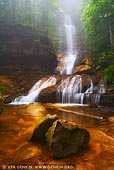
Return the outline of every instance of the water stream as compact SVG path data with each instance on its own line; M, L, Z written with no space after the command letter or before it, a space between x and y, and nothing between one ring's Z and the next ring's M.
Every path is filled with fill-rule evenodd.
M36 101L36 98L38 101L38 97L42 89L46 89L44 88L49 87L55 85L56 81L56 78L52 76L50 77L48 78L50 79L46 79L46 81L39 80L39 81L35 83L35 84L30 90L28 93L28 95L24 96L20 96L14 99L11 103L12 104L27 104L32 103Z
M58 80L56 76L52 76L44 79L44 78L38 81L31 89L28 93L28 94L24 96L20 96L14 99L11 103L12 104L27 104L37 102L42 102L39 97L43 89L46 89L51 88L54 86L55 87L54 90L56 94L56 103L60 103L65 104L65 103L69 104L73 103L78 104L86 104L90 103L98 105L99 103L101 94L104 93L104 88L103 90L100 86L97 90L97 94L96 91L94 94L94 90L95 88L91 79L90 82L85 90L84 89L83 84L83 80L82 76L78 75L72 76L72 75L65 78L61 77L61 79L58 84ZM50 90L50 89L48 91L49 94ZM53 101L52 102L53 104Z
M1 150L0 159L0 169L3 169L3 165L7 165L7 169L12 169L11 166L15 167L18 166L18 168L12 168L14 169L30 169L25 167L27 167L30 165L42 165L52 164L50 165L56 164L57 166L63 164L67 165L69 163L77 166L79 170L85 169L95 169L99 169L98 159L99 160L101 169L105 170L107 166L107 170L113 170L114 164L114 116L107 121L99 121L95 119L92 119L86 116L83 117L74 113L76 112L83 113L86 115L88 114L97 116L99 115L104 117L111 116L111 112L109 108L106 112L100 108L96 108L90 109L87 105L86 107L66 106L59 106L48 104L44 105L38 104L32 104L28 105L22 105L18 106L6 105L4 106L3 113L0 117L1 126L0 135L0 152ZM87 128L91 135L91 141L89 147L81 153L62 159L58 160L53 159L51 154L47 147L43 144L35 144L30 141L31 136L37 124L41 117L48 114L57 114L60 118L80 124ZM56 110L50 110L50 108L65 109L72 112L66 112L60 111L56 112ZM112 115L114 115L114 112L112 112ZM20 164L20 168L19 167Z
M71 18L69 15L66 15L65 18L64 25L60 34L63 34L60 36L63 36L64 46L64 50L65 48L64 52L62 51L63 54L60 54L59 57L59 61L58 65L60 69L60 71L59 69L60 74L72 74L72 73L76 59L76 56L77 52L75 39L76 35L76 29L74 25L72 25Z

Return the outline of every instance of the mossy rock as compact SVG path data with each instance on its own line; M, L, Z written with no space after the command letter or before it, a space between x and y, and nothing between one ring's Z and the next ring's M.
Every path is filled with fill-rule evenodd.
M52 126L53 122L57 120L58 119L57 115L51 115L49 114L44 117L40 118L35 129L31 138L31 141L37 142L40 141L44 141L45 139L45 134L49 128L50 127Z
M53 123L52 128L51 126L45 135L47 143L49 147L52 152L54 158L58 158L57 159L66 157L71 154L77 153L82 150L88 146L90 140L90 136L88 131L84 128L80 126L75 124L76 123L69 122L62 120L59 119Z

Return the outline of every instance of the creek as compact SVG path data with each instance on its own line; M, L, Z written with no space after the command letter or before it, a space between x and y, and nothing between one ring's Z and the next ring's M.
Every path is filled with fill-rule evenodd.
M104 108L98 107L100 108L91 108L90 106L72 105L66 106L68 105L48 104L43 104L33 103L35 104L23 105L4 105L3 112L0 117L0 135L1 139L0 150L1 154L0 159L1 170L3 167L3 165L6 165L8 170L8 165L30 165L35 169L34 165L42 165L46 164L53 165L73 165L73 169L83 170L103 170L101 169L109 170L113 170L114 164L114 114L113 109ZM46 145L39 142L37 145L31 142L30 141L31 136L37 123L38 119L47 114L57 114L60 118L71 121L75 122L84 126L89 131L91 138L89 146L81 152L60 160L54 160L51 154ZM86 115L96 116L95 117L91 117L75 114L78 113L83 113Z

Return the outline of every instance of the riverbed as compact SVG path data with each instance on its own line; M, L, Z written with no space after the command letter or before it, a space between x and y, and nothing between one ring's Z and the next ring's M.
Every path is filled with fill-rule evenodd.
M68 105L50 104L43 104L33 103L35 104L23 105L4 105L2 114L0 116L0 169L51 169L53 170L58 168L59 170L63 169L84 170L114 170L114 108L102 108L98 107L96 108L85 105L85 106ZM60 118L80 124L86 128L89 131L91 139L88 147L80 153L72 155L66 158L57 160L54 159L46 144L40 142L37 144L31 142L30 139L37 123L38 119L47 114L57 114Z

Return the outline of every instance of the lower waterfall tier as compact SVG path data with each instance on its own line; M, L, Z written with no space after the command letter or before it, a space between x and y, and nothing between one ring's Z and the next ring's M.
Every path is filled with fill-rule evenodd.
M113 106L114 97L111 95L106 96L106 89L104 84L103 81L99 83L99 80L93 76L85 75L54 75L52 76L43 78L37 82L35 84L30 90L27 95L23 96L20 96L14 99L11 103L12 104L25 104L37 102L46 103L61 103L65 104L66 103L85 104L105 105L111 106L112 104ZM110 97L110 101L109 99Z

